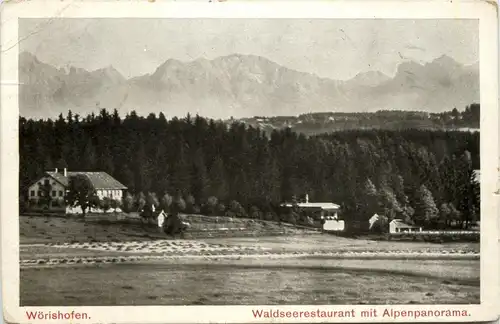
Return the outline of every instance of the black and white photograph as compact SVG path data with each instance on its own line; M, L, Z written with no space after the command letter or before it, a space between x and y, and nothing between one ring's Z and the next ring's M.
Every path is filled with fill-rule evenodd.
M484 281L485 228L497 223L498 211L488 202L494 191L480 190L486 181L490 189L496 185L497 158L484 151L484 139L497 146L498 139L484 134L483 127L495 106L496 93L484 96L482 63L480 18L348 18L196 17L89 17L88 16L19 17L16 30L17 94L16 127L18 156L15 182L9 182L9 190L18 196L9 221L16 224L19 303L24 321L56 320L91 321L91 313L75 312L78 306L252 306L246 317L253 321L290 320L372 320L376 318L400 320L400 316L471 319L467 306L484 304L488 282ZM407 309L358 312L356 306L411 305L410 315L401 315ZM300 305L335 305L327 311L315 307L307 316L301 313ZM293 306L297 314L277 311L263 306ZM496 270L496 259L487 261ZM450 305L437 311L433 306Z

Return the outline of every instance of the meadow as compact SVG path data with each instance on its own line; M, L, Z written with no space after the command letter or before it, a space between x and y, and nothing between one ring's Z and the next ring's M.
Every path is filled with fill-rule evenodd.
M243 237L224 236L199 239L169 239L150 229L138 225L87 223L71 219L35 217L20 217L21 306L134 305L317 304L451 304L479 303L479 243L465 243L395 242L348 238L296 229L282 235Z

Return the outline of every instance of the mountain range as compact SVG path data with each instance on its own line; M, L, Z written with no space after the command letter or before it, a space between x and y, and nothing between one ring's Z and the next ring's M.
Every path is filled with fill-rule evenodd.
M21 85L19 93L20 115L29 118L52 118L61 113L65 114L70 110L83 116L102 108L110 110L117 108L121 115L134 110L140 115L163 112L167 117L184 116L188 113L219 119L259 116L292 116L312 112L371 112L379 110L402 110L436 112L449 111L455 107L460 110L474 102L479 102L479 64L463 65L447 56L442 56L430 62L422 64L411 61L401 63L392 77L377 71L361 73L349 80L332 80L308 73L296 71L259 56L235 54L216 58L212 60L200 59L189 62L168 59L152 73L128 79L123 76L112 66L92 71L74 67L58 68L40 61L34 54L22 52L19 58L19 77Z

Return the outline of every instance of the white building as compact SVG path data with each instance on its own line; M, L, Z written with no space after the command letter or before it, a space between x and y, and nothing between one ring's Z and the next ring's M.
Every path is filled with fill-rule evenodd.
M417 226L409 225L405 223L400 219L393 219L389 224L389 232L392 233L409 233L420 232L422 231L422 227Z
M113 200L122 201L123 193L127 188L122 184L105 172L68 172L65 167L61 172L57 169L47 172L38 180L28 187L28 199L30 203L30 209L42 209L54 211L59 211L64 210L68 213L81 213L81 207L72 208L65 206L65 198L69 182L69 178L73 176L80 175L86 176L96 191L98 197L102 199L106 197ZM45 196L50 194L50 200Z
M291 207L296 207L311 214L315 220L321 219L338 219L338 213L340 209L340 205L335 204L330 202L310 202L307 194L304 202L295 204L287 203L282 205L282 207L293 208Z

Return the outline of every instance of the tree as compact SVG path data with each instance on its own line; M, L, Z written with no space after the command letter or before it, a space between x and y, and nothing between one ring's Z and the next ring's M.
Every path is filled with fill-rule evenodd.
M178 214L186 209L186 203L182 196L178 195L174 198L172 205L171 206L172 214Z
M456 226L458 222L460 222L462 218L461 214L456 208L453 203L449 203L450 215L450 226Z
M177 193L182 195L186 195L190 191L191 185L190 181L191 179L191 169L189 165L189 161L186 155L184 146L185 144L181 139L179 151L176 157L176 159L173 163L172 172L170 176L170 181L172 186Z
M427 188L425 185L421 185L418 191L418 208L416 214L415 223L423 225L435 225L437 221L438 217L439 210L436 206L434 199L431 192Z
M226 207L223 203L219 203L217 206L217 211L218 215L224 215L224 214L226 211Z
M470 167L466 170L464 178L462 176L462 182L458 184L458 210L462 214L465 228L468 228L471 222L478 220L480 216L480 186L476 178L475 171Z
M229 217L244 217L246 216L246 212L240 203L234 200L230 202L229 208L226 214Z
M97 207L98 203L98 197L94 188L89 178L81 174L77 174L69 178L68 191L66 197L66 204L70 206L80 206L82 210L83 215L85 216L88 207Z
M377 232L384 233L389 231L389 219L387 216L381 215L380 217L379 215L370 228L371 231Z
M415 213L415 212L414 208L409 205L407 205L402 208L402 218L404 222L410 224L414 224L413 217Z
M148 192L146 199L146 204L148 207L153 206L156 208L160 206L159 201L156 195L156 193L152 192Z
M258 207L256 206L252 206L250 209L250 218L255 219L261 219L261 213Z
M225 166L223 161L220 156L217 156L211 167L209 171L209 187L208 192L220 200L224 201L227 199L229 190L226 175Z
M161 208L165 211L169 211L172 204L173 199L172 198L168 193L165 193L161 199L160 204L160 208Z
M185 208L187 213L193 213L195 208L195 203L196 203L195 199L193 195L188 195L185 200L186 207Z
M378 193L376 188L372 181L369 179L367 179L364 184L363 193L364 209L363 213L365 217L370 217L375 213L378 211L379 207L378 199L379 199Z
M206 167L205 167L203 151L199 148L195 153L193 165L193 179L191 180L192 188L192 192L195 199L200 202L206 200L207 194L209 187L209 179L207 173Z
M116 212L118 208L122 207L122 201L118 199L111 199L111 208Z
M291 212L287 214L286 218L286 222L291 224L295 225L297 224L298 214L294 212Z
M209 214L210 215L215 215L217 211L218 201L218 200L216 197L212 196L207 199L206 207Z
M92 170L95 168L96 164L96 159L97 161L96 154L94 144L93 144L91 139L89 137L84 147L80 161L81 166L81 170Z
M133 192L134 188L135 190L134 174L130 169L126 163L124 166L117 171L118 177L117 179L126 186L129 190Z
M147 202L146 199L146 197L143 192L141 192L137 195L136 200L137 211L141 211L145 206Z
M112 208L112 203L110 198L106 197L104 197L104 198L100 200L100 202L99 206L102 210L106 212L107 211Z
M124 198L123 199L123 207L124 211L128 213L132 211L134 203L134 199L132 195L131 194L127 192Z
M41 187L42 197L39 202L48 207L50 207L50 206L52 199L52 194L51 196L52 191L52 187L49 181L46 181Z
M401 214L403 210L402 209L398 201L397 201L395 193L388 187L384 186L379 192L379 197L383 211L385 216L387 216L390 221L398 216L397 215Z
M439 209L439 224L446 228L447 227L449 226L451 219L451 209L449 204L447 203L442 203Z
M149 192L148 193L145 199L145 204L142 211L141 216L146 222L153 222L155 215L154 210L159 206L159 202L157 197L155 193Z

